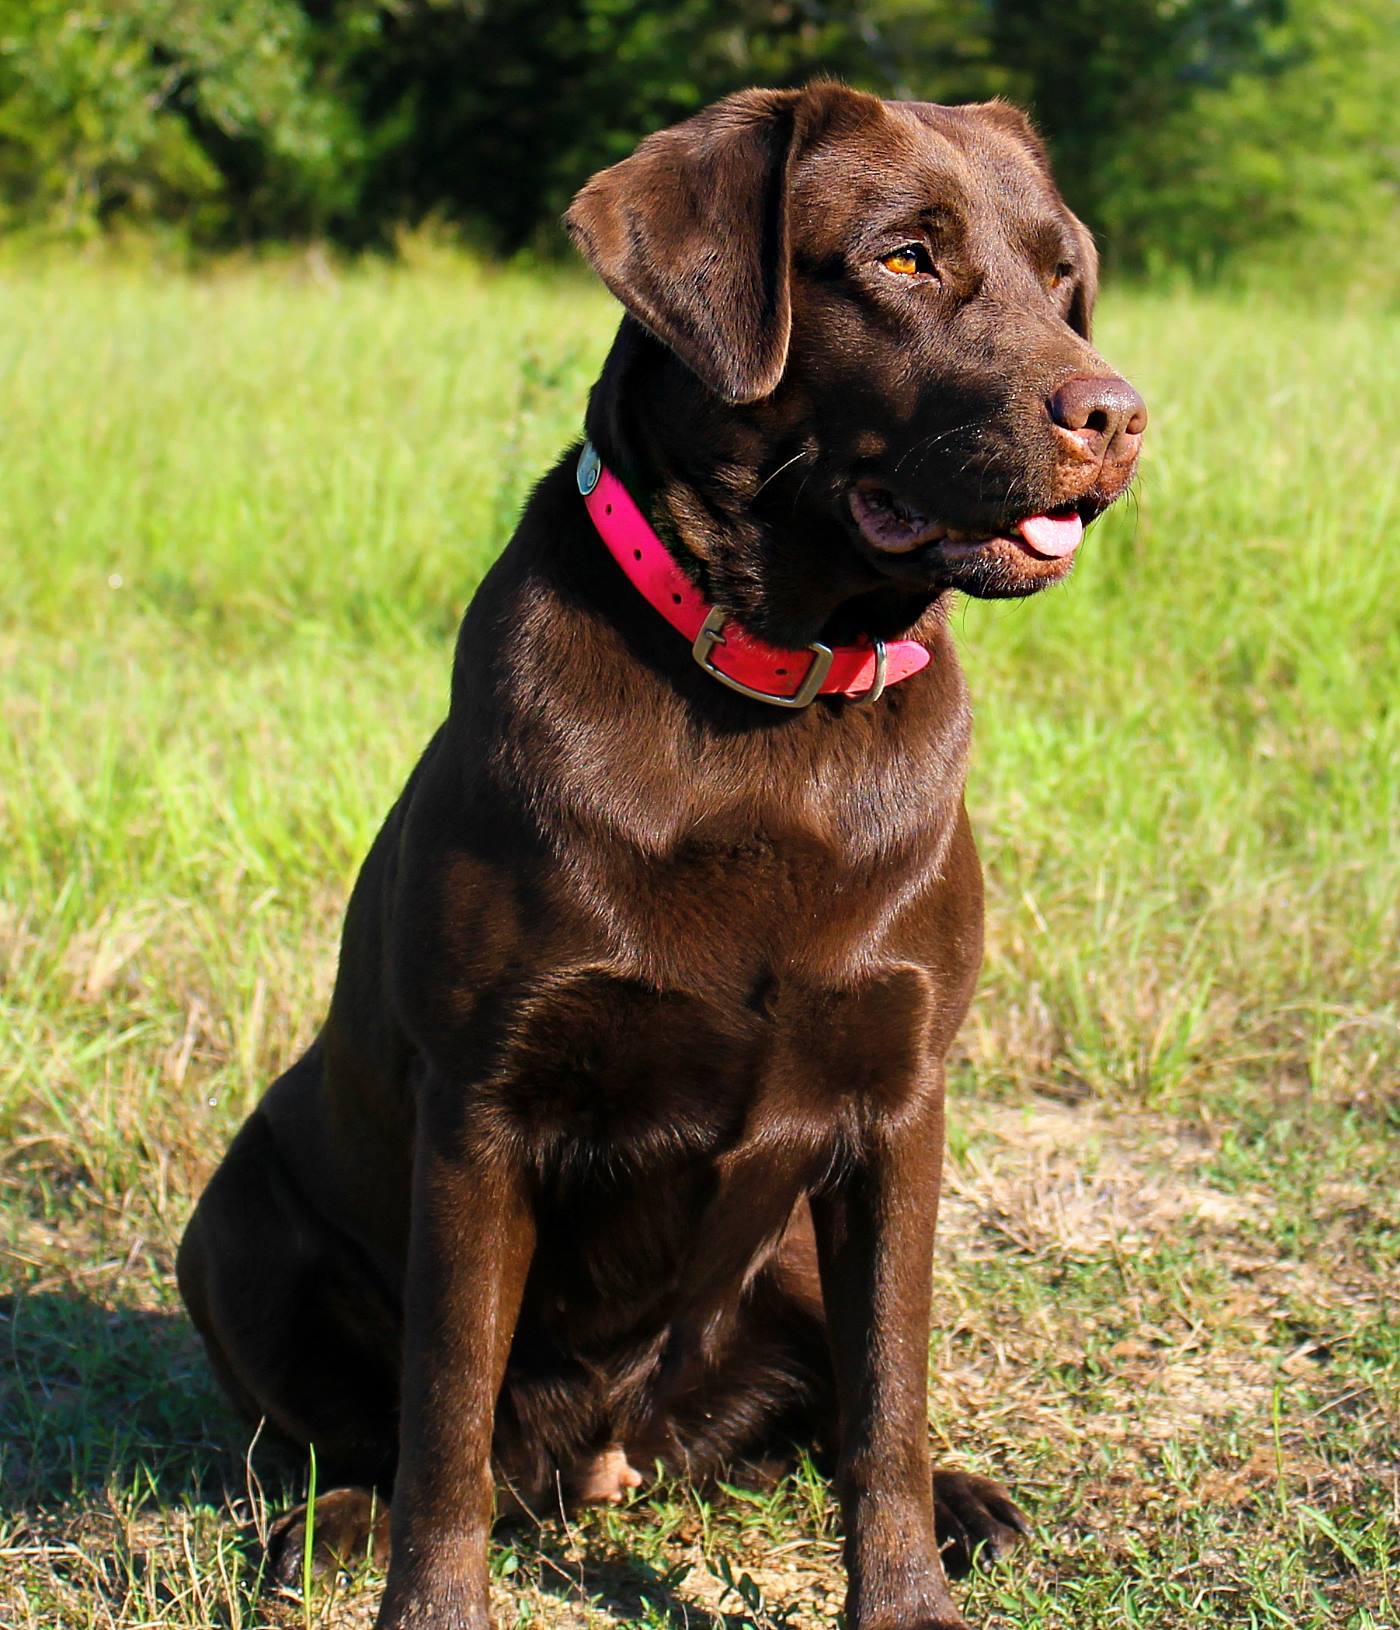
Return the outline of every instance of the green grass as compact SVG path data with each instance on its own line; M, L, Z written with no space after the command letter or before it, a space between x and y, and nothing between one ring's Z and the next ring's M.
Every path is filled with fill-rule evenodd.
M963 1589L972 1617L1001 1627L1274 1626L1392 1630L1400 1623L1400 670L1400 519L1391 420L1400 391L1400 321L1364 308L1325 318L1280 301L1110 291L1098 342L1147 394L1154 415L1139 499L1097 527L1069 586L1028 604L960 607L955 620L978 712L970 796L989 878L989 965L956 1061L949 1184L937 1271L931 1423L938 1452L1012 1482L1042 1529L1026 1560ZM586 282L429 256L397 270L299 265L188 278L74 265L0 273L0 1191L8 1284L0 1332L0 1622L27 1628L369 1623L375 1580L299 1603L257 1604L255 1528L265 1501L174 1298L171 1253L194 1192L243 1112L313 1031L327 993L344 896L372 832L445 705L452 629L529 486L573 434L615 313ZM504 1537L494 1559L501 1623L829 1623L841 1603L825 1490L810 1473L768 1493L711 1498L672 1488L629 1511Z

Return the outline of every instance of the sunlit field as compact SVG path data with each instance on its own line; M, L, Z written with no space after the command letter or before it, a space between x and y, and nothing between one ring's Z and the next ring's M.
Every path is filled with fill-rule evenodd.
M953 616L977 711L969 797L989 878L989 952L980 995L955 1055L947 1193L936 1270L929 1420L939 1456L1004 1478L1039 1525L1032 1548L957 1590L978 1624L1041 1630L1194 1625L1397 1630L1400 1610L1400 466L1400 320L1368 308L1322 314L1276 299L1109 290L1096 340L1146 394L1154 415L1138 494L1093 530L1069 585L1026 604L961 604ZM0 273L0 1193L5 1301L0 1306L0 1623L25 1629L370 1624L379 1581L370 1570L299 1599L259 1600L257 1528L305 1482L256 1455L217 1392L173 1290L173 1249L195 1193L242 1115L315 1030L333 973L340 914L360 856L445 707L453 628L531 485L573 437L617 312L586 280L423 253L418 264L343 272L320 260L202 275L64 265ZM811 1468L772 1491L660 1489L625 1511L504 1531L494 1560L501 1625L832 1625L841 1600L833 1513Z

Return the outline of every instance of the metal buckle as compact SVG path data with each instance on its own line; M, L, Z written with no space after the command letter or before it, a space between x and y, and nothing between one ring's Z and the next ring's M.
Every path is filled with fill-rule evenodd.
M692 645L692 655L699 666L708 674L732 690L748 698L786 709L801 709L807 707L816 697L832 663L834 652L827 646L815 641L806 648L812 653L812 659L806 674L796 692L790 696L773 695L753 688L723 673L713 662L712 656L715 645L725 643L722 630L727 617L720 607L714 607L707 615Z
M870 687L858 697L849 697L848 701L853 705L865 705L878 700L885 690L887 669L887 653L884 640L877 639L873 641L876 665L874 678Z

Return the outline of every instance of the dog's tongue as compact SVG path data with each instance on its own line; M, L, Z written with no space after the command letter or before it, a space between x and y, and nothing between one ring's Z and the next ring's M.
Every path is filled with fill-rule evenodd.
M1018 522L1016 530L1034 553L1046 558L1060 558L1072 554L1082 540L1084 528L1080 516L1075 513L1064 516L1052 516L1044 513L1025 517Z

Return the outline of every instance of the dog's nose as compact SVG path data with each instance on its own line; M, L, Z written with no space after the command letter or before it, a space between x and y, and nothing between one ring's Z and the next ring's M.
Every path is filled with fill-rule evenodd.
M1122 377L1112 374L1099 376L1079 375L1066 380L1051 396L1048 405L1052 423L1071 434L1097 457L1111 452L1119 457L1136 450L1135 439L1141 435L1147 424L1147 407L1139 393ZM1124 438L1134 438L1134 445L1114 445Z

